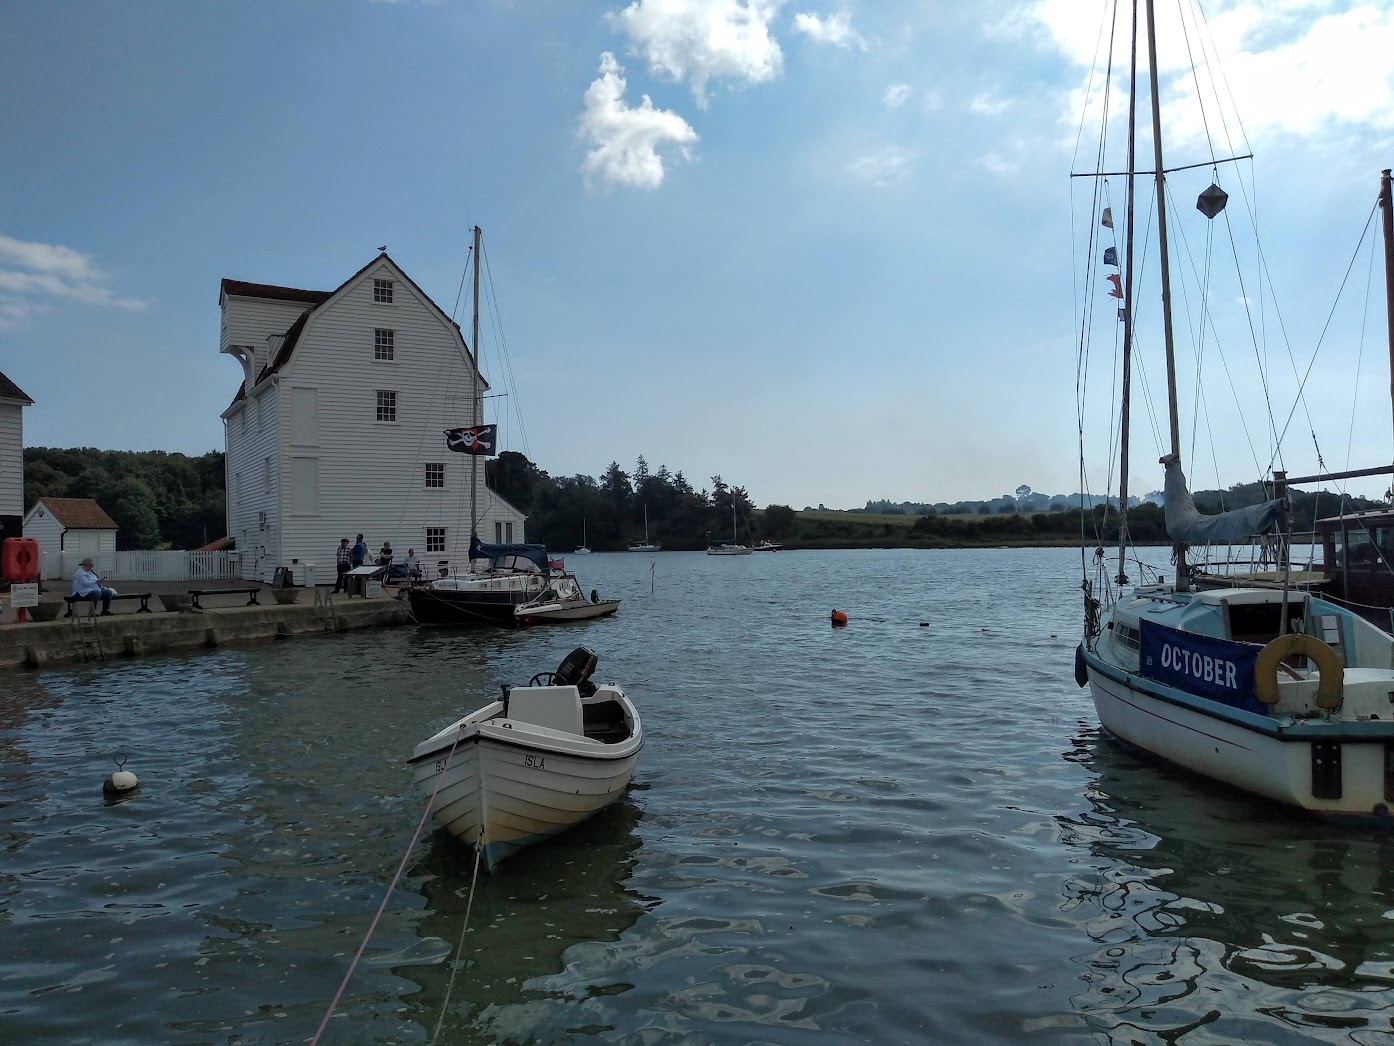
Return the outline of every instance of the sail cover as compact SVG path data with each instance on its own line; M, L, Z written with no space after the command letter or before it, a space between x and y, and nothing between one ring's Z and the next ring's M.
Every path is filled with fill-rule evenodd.
M487 544L480 541L477 535L472 535L469 556L471 560L481 559L490 561L491 568L510 568L517 569L516 559L522 559L534 564L542 574L549 574L549 560L545 545L514 543Z
M1185 545L1242 541L1265 533L1273 528L1278 518L1280 502L1276 500L1262 504L1211 515L1204 515L1196 508L1179 461L1164 458L1165 470L1164 499L1164 514L1167 533L1173 542Z

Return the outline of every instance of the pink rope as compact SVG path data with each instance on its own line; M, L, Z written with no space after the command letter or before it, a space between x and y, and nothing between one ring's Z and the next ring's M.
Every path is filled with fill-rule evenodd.
M401 860L372 921L325 1015L311 1040L311 1046L316 1046L335 1010L387 905L393 891L418 840L442 784L444 771L437 775L436 786L427 802L412 838ZM457 730L457 735L446 758L447 765L454 754L464 731Z

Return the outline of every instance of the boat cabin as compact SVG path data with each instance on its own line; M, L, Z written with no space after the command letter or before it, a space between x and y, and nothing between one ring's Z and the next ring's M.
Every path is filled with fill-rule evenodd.
M1387 630L1394 619L1394 510L1377 510L1320 519L1316 522L1317 534L1323 548L1323 570L1327 580L1326 591Z

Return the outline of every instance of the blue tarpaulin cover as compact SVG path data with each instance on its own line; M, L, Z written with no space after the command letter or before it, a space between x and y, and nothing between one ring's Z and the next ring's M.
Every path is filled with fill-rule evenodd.
M1143 619L1140 623L1140 662L1142 675L1186 692L1248 711L1266 714L1267 710L1254 696L1254 675L1256 658L1262 648L1258 645L1213 638L1183 631Z
M515 543L489 544L482 543L476 534L471 536L469 559L488 559L492 565L498 565L500 560L510 557L521 557L537 565L542 573L549 573L549 559L544 545Z

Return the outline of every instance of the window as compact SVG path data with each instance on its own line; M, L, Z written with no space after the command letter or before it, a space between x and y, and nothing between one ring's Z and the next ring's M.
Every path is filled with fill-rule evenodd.
M444 552L446 548L445 539L446 531L444 527L427 527L425 546L427 552Z
M425 463L425 488L445 488L445 463Z
M317 419L317 388L294 387L291 392L291 442L302 444L313 444L318 442Z
M397 422L397 395L396 391L376 390L376 420L380 422Z
M495 521L495 543L503 543L503 525L501 521Z
M391 329L374 329L374 359L380 361L390 361L394 360L395 338L395 331Z
M511 543L513 542L513 523L510 521L505 524L505 538L506 542Z
M380 279L374 279L374 295L373 299L375 303L384 304L389 304L393 303L393 293L394 285L392 280Z
M264 458L263 466L264 490L269 493L272 489L272 460L269 456Z
M240 412L241 416L241 431L246 433L248 426L248 408L244 405L244 409Z

